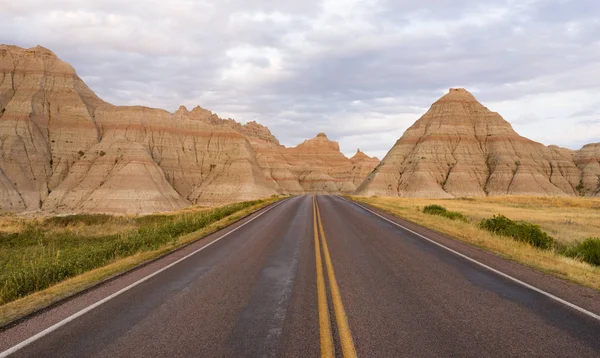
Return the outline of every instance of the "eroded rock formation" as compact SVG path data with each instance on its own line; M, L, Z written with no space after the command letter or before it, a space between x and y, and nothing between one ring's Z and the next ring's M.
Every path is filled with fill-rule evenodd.
M142 213L173 210L192 204L210 205L258 198L280 193L348 193L354 191L359 175L375 165L368 156L356 164L339 152L339 146L322 135L295 148L284 148L267 128L253 121L243 125L231 119L223 119L200 106L188 111L183 105L174 113L152 108L114 106L101 100L79 78L72 67L43 47L24 49L14 46L0 45L0 209L16 211L41 209L54 212L135 212Z
M0 210L67 212L153 212L173 210L193 204L211 205L281 194L319 193L435 197L453 197L516 194L523 195L600 195L600 144L590 144L577 151L552 146L548 147L519 136L499 114L489 111L464 89L454 89L435 103L427 113L405 132L381 163L359 151L350 159L340 152L338 143L331 140L323 133L292 148L283 147L267 128L253 121L243 125L231 119L224 119L199 106L189 110L183 106L173 113L154 108L114 106L98 98L77 75L71 66L43 47L24 49L14 46L0 45Z
M379 165L356 190L359 195L377 195L411 197L464 197L494 195L536 195L547 196L598 195L600 172L600 144L589 145L577 152L554 146L548 147L518 135L507 121L498 114L489 110L478 102L469 92L463 89L451 89L448 93L433 104L427 113L414 123L396 143Z

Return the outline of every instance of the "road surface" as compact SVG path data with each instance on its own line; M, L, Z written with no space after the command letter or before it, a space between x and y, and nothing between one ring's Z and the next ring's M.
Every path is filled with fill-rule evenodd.
M600 295L596 292L542 274L409 223L394 219L400 226L344 198L333 196L304 196L287 199L261 211L239 223L170 255L34 316L0 332L0 356L29 357L317 357L321 356L368 357L600 357L600 320L593 315L599 313ZM534 288L518 283L513 278L524 281ZM555 295L566 301L561 303L549 295ZM499 273L482 266L478 262L488 265Z

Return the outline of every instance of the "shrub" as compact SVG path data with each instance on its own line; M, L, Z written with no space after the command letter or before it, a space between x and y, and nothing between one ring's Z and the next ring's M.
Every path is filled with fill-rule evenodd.
M459 212L449 211L444 207L436 204L432 205L429 205L424 208L422 212L433 215L437 215L442 216L448 218L452 220L457 220L468 221L466 217L460 213Z
M567 256L581 259L582 260L593 265L600 266L600 238L588 238L582 242L572 246L566 249L564 254Z
M541 230L539 226L534 224L522 221L514 221L502 215L495 215L494 217L482 220L480 224L480 227L491 232L504 236L511 237L517 241L524 242L536 247L543 249L552 249L556 244L556 240Z

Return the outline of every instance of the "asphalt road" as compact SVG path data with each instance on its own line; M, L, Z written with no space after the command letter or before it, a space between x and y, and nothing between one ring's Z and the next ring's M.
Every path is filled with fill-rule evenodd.
M600 298L598 292L580 287L528 269L417 226L394 219L411 230L402 228L343 198L330 196L290 198L206 239L46 311L0 332L0 353L28 339L11 357L299 357L337 356L384 357L600 357L600 320L503 276L421 237L421 235L585 309L599 314ZM115 296L92 309L86 308L111 295ZM89 310L73 319L73 315L83 309ZM155 275L142 282L135 283L151 274Z

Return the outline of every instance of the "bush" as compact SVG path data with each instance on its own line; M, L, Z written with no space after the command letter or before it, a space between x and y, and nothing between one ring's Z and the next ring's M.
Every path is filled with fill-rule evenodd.
M600 266L600 238L588 238L582 242L570 247L566 249L565 254L567 256L580 259L584 261L593 265Z
M491 218L482 220L479 227L499 235L511 237L517 241L524 242L536 247L543 249L552 249L556 244L556 240L541 230L539 226L537 225L522 221L514 221L502 215L497 215Z
M439 205L433 204L435 205L429 205L424 208L422 212L433 215L437 215L442 216L448 218L452 220L457 220L468 221L466 217L460 213L458 212L449 211L444 207Z

